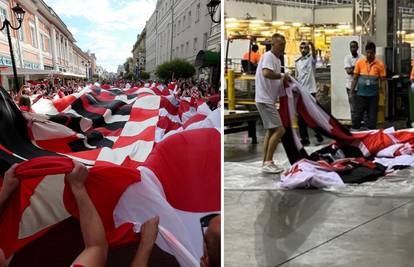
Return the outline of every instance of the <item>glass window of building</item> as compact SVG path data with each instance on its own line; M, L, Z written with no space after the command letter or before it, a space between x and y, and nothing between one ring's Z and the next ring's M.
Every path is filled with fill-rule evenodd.
M206 31L203 35L203 49L207 49L208 38L208 34Z
M8 17L7 14L7 10L5 8L1 7L0 8L0 15L1 21L3 21ZM6 33L6 29L3 29L2 33L3 32L5 35Z
M196 51L198 48L198 38L194 38L193 43L193 52L197 52Z
M188 27L191 27L191 22L192 24L191 17L191 9L188 13Z
M201 8L200 3L198 3L196 7L196 15L195 22L197 23L199 21L200 17L200 6Z
M33 47L37 48L37 41L35 27L33 23L28 24L30 25L30 31L31 39L31 43Z

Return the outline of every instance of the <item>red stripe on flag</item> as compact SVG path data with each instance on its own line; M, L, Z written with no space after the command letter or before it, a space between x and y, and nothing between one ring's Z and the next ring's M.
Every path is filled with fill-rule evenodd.
M146 141L153 141L155 138L155 131L156 127L155 126L152 126L148 127L143 131L139 134L134 136L120 136L113 146L112 148L114 149L127 146L136 142L139 140Z
M159 112L157 109L151 110L140 108L132 108L130 115L129 121L136 121L138 122L147 120L153 117L158 116Z
M74 95L70 95L53 101L53 103L56 109L60 112L61 112L73 103L77 99Z
M203 129L197 129L180 132L169 137L156 145L144 164L149 167L156 175L162 184L167 200L174 208L185 211L192 212L207 212L220 210L220 163L221 159L220 138L220 134L216 129L207 128Z

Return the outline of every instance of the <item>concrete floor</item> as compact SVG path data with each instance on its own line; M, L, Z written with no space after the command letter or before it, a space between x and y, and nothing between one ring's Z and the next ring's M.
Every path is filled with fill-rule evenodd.
M224 266L295 266L303 267L320 266L391 267L414 266L414 201L413 170L404 170L390 179L354 188L350 187L343 192L329 192L321 190L296 190L286 191L278 190L274 183L280 178L276 175L265 175L260 172L263 136L263 131L258 128L259 145L251 145L246 133L226 135L224 139L225 146L224 183L224 213L225 219L224 232ZM289 166L282 147L279 147L275 157L278 162L287 167ZM309 150L315 150L319 147L310 146Z

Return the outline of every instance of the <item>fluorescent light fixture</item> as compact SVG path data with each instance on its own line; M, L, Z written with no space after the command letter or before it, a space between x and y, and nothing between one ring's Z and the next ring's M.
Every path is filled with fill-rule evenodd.
M274 21L273 20L272 25L276 26L280 26L285 24L285 22L281 21Z

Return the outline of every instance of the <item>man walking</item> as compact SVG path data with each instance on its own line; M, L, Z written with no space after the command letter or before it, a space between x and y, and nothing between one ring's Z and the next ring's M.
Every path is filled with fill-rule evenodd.
M300 45L300 51L302 56L296 60L295 64L296 70L296 76L299 83L301 84L302 88L306 90L315 97L316 95L316 82L315 78L316 60L316 51L314 46L312 42L302 42ZM307 129L307 125L303 118L299 114L298 119L299 128L299 132L301 139L301 143L305 146L310 144L309 137ZM322 136L318 133L316 133L317 142L321 143L323 140ZM311 48L311 53L309 52Z
M266 133L264 141L264 147L263 151L264 155L262 171L268 173L279 173L284 170L278 166L273 162L273 155L285 131L281 123L280 116L275 106L275 104L283 88L283 81L288 78L281 71L281 62L279 57L283 55L286 43L284 36L277 33L272 36L272 49L263 54L257 68L255 79L255 88L256 86L255 97L256 105L261 117Z
M350 51L351 53L345 56L344 61L344 67L347 74L346 82L346 86L345 84L347 94L350 107L351 117L352 119L353 109L354 109L353 98L351 92L352 83L354 76L354 70L356 62L362 57L359 53L358 55L358 50L359 46L357 41L351 41L350 44Z
M366 54L366 58L359 59L356 63L354 71L354 78L352 83L351 92L354 96L354 113L352 117L352 130L359 130L361 126L361 118L366 110L368 115L367 127L370 129L376 129L377 116L379 96L380 82L384 86L386 73L384 65L380 60L375 58L376 46L373 42L368 42L365 48Z

